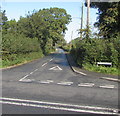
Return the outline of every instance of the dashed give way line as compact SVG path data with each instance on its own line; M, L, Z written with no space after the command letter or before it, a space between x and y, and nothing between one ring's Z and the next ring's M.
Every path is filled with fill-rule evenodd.
M92 83L81 83L79 84L77 85L79 86L83 86L92 87L96 84Z
M51 109L58 110L66 111L79 112L87 113L100 114L114 114L118 115L119 114L118 112L119 110L115 108L102 107L96 106L80 105L70 104L60 103L52 102L40 101L32 100L20 99L12 98L0 97L0 103L5 104L15 105L20 106L32 107L39 108Z
M56 84L63 85L72 85L74 83L72 82L61 82Z

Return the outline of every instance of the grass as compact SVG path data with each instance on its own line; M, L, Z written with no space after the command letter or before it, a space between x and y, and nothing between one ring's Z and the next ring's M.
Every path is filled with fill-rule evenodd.
M120 73L116 67L110 67L98 66L89 64L85 64L83 65L84 69L91 71L102 73L107 74L116 75L120 75Z
M38 52L34 52L23 54L13 54L5 56L3 56L4 58L4 60L2 60L2 65L0 65L0 68L4 68L9 66L18 65L16 64L26 63L33 60L38 59L44 56L40 51Z

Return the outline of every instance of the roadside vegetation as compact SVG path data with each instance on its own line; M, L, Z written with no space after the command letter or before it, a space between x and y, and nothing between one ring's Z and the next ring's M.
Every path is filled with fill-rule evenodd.
M93 8L98 8L98 20L95 24L96 28L97 26L99 30L99 33L94 33L94 37L92 32L91 31L90 26L88 31L88 29L80 29L80 33L82 33L82 38L77 38L69 43L68 46L71 44L72 46L72 48L70 52L74 58L77 64L82 68L86 69L90 71L94 71L104 73L116 75L120 74L120 70L119 72L120 66L120 60L119 62L120 56L120 19L119 21L120 13L120 6L119 2L113 3L108 3L110 2L104 3L92 3L91 6ZM112 67L98 66L96 66L97 62L110 62L112 63Z
M2 17L2 21L1 23L2 27L0 30L0 31L2 34L2 49L0 53L2 54L2 66L0 67L5 67L22 63L43 57L43 56L55 51L55 46L60 44L61 45L65 43L64 36L65 30L67 29L66 25L71 21L71 16L68 14L67 13L65 9L57 8L52 8L48 9L43 9L38 11L28 12L28 13L25 18L21 16L19 20L17 22L16 20L12 20L8 21L7 17L4 10L3 11L2 10L0 14Z

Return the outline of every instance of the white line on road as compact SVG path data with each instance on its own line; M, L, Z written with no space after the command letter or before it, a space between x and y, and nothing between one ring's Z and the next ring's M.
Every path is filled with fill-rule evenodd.
M61 82L56 84L63 85L72 85L74 83L72 82Z
M102 85L98 87L105 88L115 88L115 86L113 85Z
M42 63L42 67L48 64L47 63L47 62L43 64Z
M0 99L3 101L0 101L1 103L5 104L9 104L22 106L26 106L37 107L51 109L62 110L66 111L81 112L93 113L102 114L118 114L118 111L120 110L113 108L107 108L103 107L91 106L80 105L66 104L62 103L46 102L42 101L28 100L21 99L9 98L4 98L0 97ZM2 100L7 100L5 101ZM99 111L96 110L101 110ZM81 108L83 109L80 109Z
M33 74L34 72L36 72L38 69L35 69L35 70L24 76L23 78L20 79L19 81L24 81L25 82L25 81L28 81L27 79L24 79ZM30 79L29 80L30 80Z
M80 86L92 87L96 84L92 83L81 83L77 85Z
M72 67L74 71L85 76L86 75L88 75L84 73L76 70L74 67Z
M49 62L50 62L54 59L50 59Z
M55 81L51 80L45 80L48 82L53 83Z
M52 67L48 70L61 70L63 69L58 66L53 66L55 67Z
M53 80L44 80L40 81L40 83L46 84L53 83Z
M31 72L30 75L34 73L35 72Z
M37 71L39 69L35 69L33 72Z
M46 81L40 81L40 83L47 84L51 83L50 82Z
M54 59L50 59L49 61L43 64L42 63L42 67L48 64L48 62L50 62Z
M107 77L99 77L102 79L111 80L112 81L116 81L120 82L120 79Z
M23 79L25 80L21 80L21 82L26 82L24 83L28 82L26 83L32 82L35 80L33 79Z
M29 76L30 75L27 75L25 76L18 81L23 81L25 78Z

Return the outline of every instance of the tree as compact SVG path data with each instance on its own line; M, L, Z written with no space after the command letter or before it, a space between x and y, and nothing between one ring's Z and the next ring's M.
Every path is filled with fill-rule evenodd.
M98 20L95 24L95 26L99 28L100 32L101 35L105 38L115 37L119 35L118 34L120 29L120 19L119 21L120 13L120 2L94 2L96 3L91 3L91 7L94 8L98 8L98 13L97 13L98 15L97 20Z
M53 40L53 45L59 41L63 39L61 39L63 35L64 34L66 29L67 29L66 25L70 22L71 18L71 16L67 14L65 10L60 8L52 8L48 9L39 10L39 12L35 13L32 17L32 18L34 21L35 22L39 22L37 23L33 23L35 24L34 27L37 27L38 32L39 31L41 31L35 34L39 34L38 33L42 32L42 35L45 37L43 37L44 39L48 37L48 38L52 38ZM38 23L40 23L41 22L40 27L39 25L37 26ZM40 38L42 37L37 37Z
M46 8L48 9L44 9L37 11L33 11L33 13L28 12L30 13L25 17L21 17L17 24L18 33L23 34L27 37L32 38L38 38L38 40L40 44L40 46L45 54L46 54L46 51L48 52L49 51L44 49L48 49L48 47L45 46L49 44L47 43L50 43L49 47L51 46L51 50L55 45L56 43L59 44L63 42L64 40L65 29L66 31L67 29L66 25L71 22L71 16L68 14L67 13L65 9L57 8L49 8L51 9Z
M4 10L0 12L2 17L2 23L1 21L2 29L2 34L8 33L7 32L7 28L8 30L9 26L7 23L8 19L5 13L7 11Z

